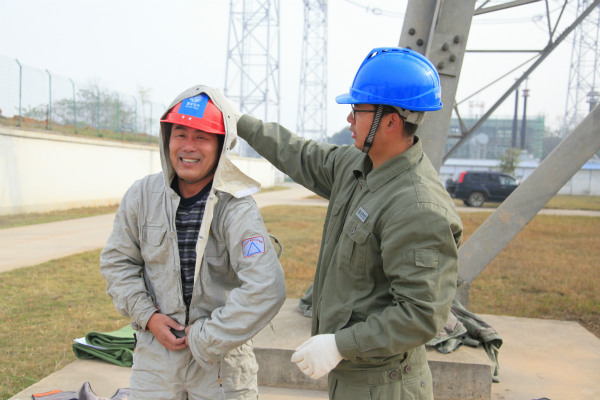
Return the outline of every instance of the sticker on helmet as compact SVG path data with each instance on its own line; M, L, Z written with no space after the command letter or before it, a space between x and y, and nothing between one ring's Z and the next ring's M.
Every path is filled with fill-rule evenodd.
M242 241L242 249L244 257L248 257L265 252L265 244L263 236L256 236L258 237L249 238Z
M194 117L199 118L203 118L204 113L209 99L206 94L202 93L202 94L183 100L180 106L179 110L179 114L183 114Z

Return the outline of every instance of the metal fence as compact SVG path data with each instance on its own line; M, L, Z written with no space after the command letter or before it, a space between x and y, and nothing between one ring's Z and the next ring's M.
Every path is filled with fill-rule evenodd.
M117 92L91 83L83 84L51 72L23 65L19 60L0 56L0 124L25 127L42 128L53 131L109 137L128 138L147 136L154 137L158 136L158 121L165 107L136 95Z

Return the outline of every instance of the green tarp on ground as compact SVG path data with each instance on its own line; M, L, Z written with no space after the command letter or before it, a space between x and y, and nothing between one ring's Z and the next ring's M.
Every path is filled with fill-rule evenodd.
M129 325L118 330L110 332L90 332L83 338L75 339L72 346L75 354L79 359L100 359L120 366L131 367L133 359L133 351L135 344L134 330Z

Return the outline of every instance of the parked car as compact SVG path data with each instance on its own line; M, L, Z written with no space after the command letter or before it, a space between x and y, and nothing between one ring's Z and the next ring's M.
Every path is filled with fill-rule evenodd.
M456 180L450 179L446 180L446 188L451 197L463 200L465 205L475 207L480 207L486 202L501 202L507 198L516 188L519 184L516 178L511 175L499 172L483 171L464 171L459 174Z

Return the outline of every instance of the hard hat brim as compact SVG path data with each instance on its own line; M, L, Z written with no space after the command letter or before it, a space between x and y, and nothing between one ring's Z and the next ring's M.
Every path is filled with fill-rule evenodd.
M185 99L171 109L164 119L159 122L164 123L172 123L181 125L200 130L204 132L225 135L225 127L222 112L216 107L212 101L206 94L202 94ZM182 110L182 105L186 103L186 111ZM188 103L192 105L188 107Z
M360 101L359 101L352 97L349 93L345 93L336 97L335 99L338 104L360 104Z

